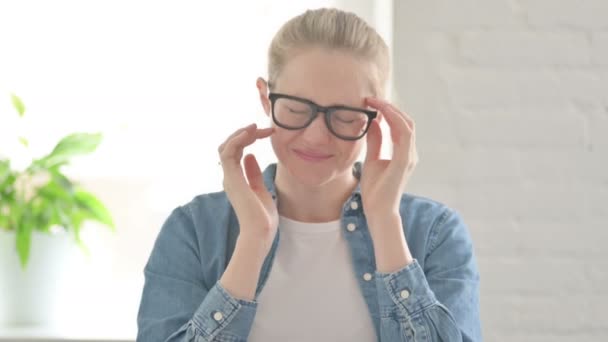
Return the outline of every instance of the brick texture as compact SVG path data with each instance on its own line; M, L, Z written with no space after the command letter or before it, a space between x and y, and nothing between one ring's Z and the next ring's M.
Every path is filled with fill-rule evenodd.
M608 316L604 313L608 303L608 203L608 0L563 1L543 0L395 0L394 34L395 102L416 120L420 163L411 181L409 191L445 202L463 215L474 239L482 279L481 302L484 339L488 341L608 341Z

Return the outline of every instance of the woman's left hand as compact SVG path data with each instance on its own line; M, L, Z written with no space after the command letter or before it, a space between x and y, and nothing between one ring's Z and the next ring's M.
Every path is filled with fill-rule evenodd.
M370 97L365 99L367 105L379 111L388 123L393 144L392 158L390 160L380 159L382 140L382 134L378 120L373 120L367 134L367 153L363 166L360 184L363 206L368 219L387 217L387 215L399 215L399 206L406 184L418 161L418 156L415 141L416 134L413 120L405 113L400 111L391 104L378 98Z

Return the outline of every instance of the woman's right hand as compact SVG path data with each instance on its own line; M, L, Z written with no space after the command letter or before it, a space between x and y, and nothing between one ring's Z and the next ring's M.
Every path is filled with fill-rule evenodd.
M228 198L234 209L240 226L240 232L239 239L243 239L250 243L258 243L268 252L276 235L279 219L277 209L270 194L264 184L263 176L256 158L251 154L246 155L244 159L245 173L241 165L244 148L252 144L257 140L269 137L274 131L273 127L258 129L255 123L234 132L224 143L219 146L218 150L224 174L223 186Z

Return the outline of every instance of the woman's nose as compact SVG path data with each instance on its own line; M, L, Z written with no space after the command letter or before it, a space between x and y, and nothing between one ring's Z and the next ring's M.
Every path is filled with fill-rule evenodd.
M325 120L325 114L320 111L310 124L310 125L305 128L303 134L309 141L325 141L331 138L332 133L327 126Z

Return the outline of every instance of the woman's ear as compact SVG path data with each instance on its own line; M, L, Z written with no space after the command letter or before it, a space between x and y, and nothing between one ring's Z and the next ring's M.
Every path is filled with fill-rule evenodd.
M256 81L256 86L258 89L259 94L259 98L266 114L266 115L270 115L270 101L268 97L268 84L263 78L259 77L258 77Z

